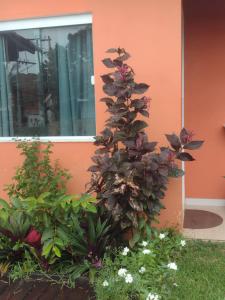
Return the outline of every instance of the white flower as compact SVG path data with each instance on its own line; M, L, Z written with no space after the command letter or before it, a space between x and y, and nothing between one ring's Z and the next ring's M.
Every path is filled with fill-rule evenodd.
M160 299L159 295L158 295L154 293L149 293L146 299L147 300L159 300Z
M146 270L145 267L142 266L139 270L140 275L141 274L145 273Z
M178 284L177 283L173 283L173 286L178 287Z
M144 249L142 252L144 253L142 254L150 254L151 252L152 251L148 249Z
M173 270L177 270L177 266L176 263L172 262L167 265L168 268Z
M159 234L159 239L161 239L161 240L165 238L166 236L166 234L162 233Z
M146 247L148 244L148 242L146 241L142 241L141 245L144 247Z
M133 282L133 278L132 275L128 273L129 274L126 274L125 278L125 282L128 283L132 283Z
M123 268L120 268L118 271L118 275L121 277L125 277L127 273L127 269Z
M102 284L103 288L104 287L110 286L109 285L108 281L105 280Z
M181 243L182 248L183 247L186 245L186 241L185 240L181 240L180 245Z
M123 250L122 255L125 256L127 255L130 250L128 247L125 247Z

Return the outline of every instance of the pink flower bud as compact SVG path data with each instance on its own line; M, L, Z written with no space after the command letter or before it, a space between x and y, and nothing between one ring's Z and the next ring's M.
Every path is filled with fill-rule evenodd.
M129 67L125 64L124 63L121 67L119 66L118 65L117 69L120 74L121 79L124 80L126 79L126 75L127 75L129 71Z
M188 132L184 135L183 139L183 143L185 144L191 142L193 138L194 134L192 131L186 131Z

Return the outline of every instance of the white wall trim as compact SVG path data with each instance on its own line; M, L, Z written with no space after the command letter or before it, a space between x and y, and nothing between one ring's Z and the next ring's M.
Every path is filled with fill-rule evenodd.
M18 140L29 141L33 141L38 140L42 142L49 142L47 141L54 142L93 142L95 141L94 136L49 136L45 137L0 137L0 143L4 142L17 142Z
M58 27L63 26L74 25L91 24L92 22L92 16L90 13L70 15L58 16L45 17L26 19L22 19L6 21L0 21L0 31L19 30L25 29L40 28Z
M185 121L184 106L184 93L185 89L184 74L184 54L185 48L184 50L185 45L184 32L184 18L183 5L181 8L181 125L183 129ZM182 212L184 212L185 206L185 162L182 161L181 165L184 172L184 174L182 177Z
M225 206L225 199L217 199L201 198L186 198L185 201L185 207L196 206Z

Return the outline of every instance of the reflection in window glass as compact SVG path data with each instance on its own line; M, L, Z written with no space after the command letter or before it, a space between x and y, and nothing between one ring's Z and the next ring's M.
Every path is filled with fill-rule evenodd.
M93 73L92 37L91 24L86 25L81 25L43 29L33 29L2 32L0 35L0 136L90 136L95 135L95 118L94 89L90 79Z

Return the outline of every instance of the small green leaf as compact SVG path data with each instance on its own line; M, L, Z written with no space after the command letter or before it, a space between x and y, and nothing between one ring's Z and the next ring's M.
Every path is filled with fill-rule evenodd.
M131 240L130 238L129 244L132 249L140 240L141 236L141 235L139 231L136 231L133 236Z
M61 257L61 253L60 249L56 246L54 246L53 249L53 251L57 257Z
M146 224L146 229L145 227L146 231L146 235L148 239L150 239L152 234L152 231L150 226L148 225L150 224Z
M41 241L44 242L49 239L53 238L54 233L52 229L50 228L46 228L43 233L42 236Z
M44 244L42 252L42 255L46 257L47 258L49 256L50 252L52 249L53 245L53 241L51 240L49 241L48 241Z
M88 212L97 213L97 208L93 205L89 203L86 204L86 209Z
M61 247L65 246L64 245L64 243L61 239L57 238L55 240L55 244L56 244Z
M0 206L1 206L6 209L8 209L6 210L10 209L10 206L9 205L4 199L0 198Z

